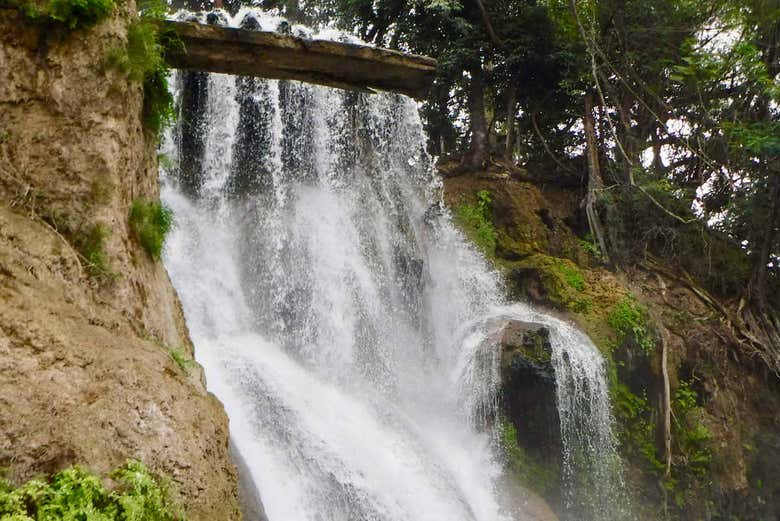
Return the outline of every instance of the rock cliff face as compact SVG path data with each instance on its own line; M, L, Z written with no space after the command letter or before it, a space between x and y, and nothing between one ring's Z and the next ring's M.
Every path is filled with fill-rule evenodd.
M127 24L135 8L132 2L117 9L111 18L88 30L69 31L31 26L13 9L0 9L0 287L0 465L16 483L77 463L103 475L129 458L137 458L172 480L174 495L194 520L239 520L235 467L229 457L227 417L218 401L207 392L200 367L175 364L171 350L191 359L192 351L180 305L161 262L154 262L135 239L127 218L131 204L136 198L158 199L156 141L141 128L142 88L105 64L108 53L125 41Z

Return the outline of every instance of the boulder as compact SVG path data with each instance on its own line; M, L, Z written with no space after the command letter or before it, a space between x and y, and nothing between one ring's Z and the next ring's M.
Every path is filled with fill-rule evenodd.
M502 360L502 390L503 408L507 418L516 426L518 443L524 450L538 455L542 460L558 466L561 452L560 423L557 406L555 373L551 358L552 350L549 331L544 325L511 320L504 326L501 338Z

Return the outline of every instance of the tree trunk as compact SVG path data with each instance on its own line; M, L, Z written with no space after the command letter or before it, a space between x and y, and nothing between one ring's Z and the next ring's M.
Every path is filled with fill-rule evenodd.
M509 88L507 95L506 114L506 132L505 155L506 162L513 163L513 155L515 135L515 117L517 102L517 94L518 88L515 81L510 81Z
M749 301L756 305L759 310L764 313L768 311L768 305L766 293L767 285L768 265L777 233L776 229L780 224L780 173L776 167L769 172L769 211L758 247L754 262L752 275L748 287Z
M471 137L470 148L468 154L464 159L464 166L474 170L482 168L488 158L488 130L485 109L483 72L481 64L478 62L470 68L471 78L471 82L469 88L469 109L471 133Z
M585 202L586 214L591 231L596 240L606 262L610 262L603 230L595 205L597 191L603 188L603 182L600 171L597 142L593 114L593 93L587 92L584 102L585 107L583 121L586 140L588 174L587 193Z

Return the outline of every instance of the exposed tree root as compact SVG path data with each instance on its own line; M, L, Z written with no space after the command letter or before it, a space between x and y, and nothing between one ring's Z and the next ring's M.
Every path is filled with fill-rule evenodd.
M724 324L731 334L730 343L736 344L743 348L749 357L758 357L775 376L780 378L780 323L772 314L752 309L743 299L735 311L730 310L702 287L695 283L690 275L684 270L678 269L679 274L664 267L649 254L645 261L641 264L643 268L677 282L685 286L705 304L719 313Z

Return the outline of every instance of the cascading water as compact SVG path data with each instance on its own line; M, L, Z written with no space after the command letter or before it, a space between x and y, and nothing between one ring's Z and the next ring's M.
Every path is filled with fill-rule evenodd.
M440 184L424 148L425 142L415 103L397 95L365 95L297 83L189 73L176 78L178 103L197 113L186 115L162 147L177 165L162 174L164 200L174 211L177 223L166 246L165 264L180 295L199 361L205 367L209 388L222 400L230 419L231 437L257 487L270 521L317 520L525 520L522 507L512 507L499 492L503 472L490 431L482 428L497 413L500 354L493 335L497 318L517 318L544 323L551 328L567 482L589 481L586 510L603 519L615 518L613 492L619 482L602 358L586 337L565 323L521 305L505 306L497 277L451 223L447 209L440 202ZM274 30L279 19L243 8L234 18L222 15L227 23Z

